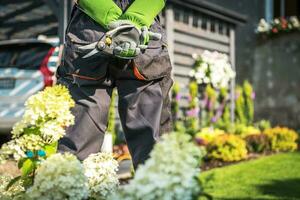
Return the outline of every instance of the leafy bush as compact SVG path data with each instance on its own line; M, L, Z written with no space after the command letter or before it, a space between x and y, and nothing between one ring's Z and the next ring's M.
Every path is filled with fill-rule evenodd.
M119 191L120 192L107 199L114 200L139 200L143 199L152 200L192 200L193 196L197 196L201 193L201 189L197 180L200 171L199 166L203 153L200 148L191 142L191 138L188 134L178 133L171 133L163 136L161 141L155 145L150 158L145 163L138 168L133 179L126 185L120 187Z
M249 135L245 137L246 144L247 146L247 150L252 153L262 153L270 150L270 144L268 136L264 134L252 134L254 135Z
M207 157L211 159L216 159L221 160L226 162L235 161L239 161L246 158L247 156L246 142L238 136L230 134L223 134L218 136L207 145Z
M198 101L199 103L198 94L198 86L197 82L193 81L191 81L189 85L189 99L190 97L189 105L188 109L186 113L186 117L185 126L187 127L186 132L192 135L194 135L199 129L199 110Z
M270 141L271 146L271 150L274 151L278 152L279 151L293 151L297 149L297 143L298 135L294 130L284 127L276 127L274 128L266 129L264 132L268 137Z
M236 109L235 107L236 121L239 123L243 123L241 124L249 125L253 123L254 115L254 105L255 93L251 85L248 81L243 82L243 86L237 86L236 89L236 101L235 99Z
M84 168L81 162L73 155L69 153L64 154L55 154L51 156L41 163L35 174L34 182L33 186L29 188L26 192L28 199L35 200L58 200L65 199L80 200L88 198L88 189L87 178L84 173Z
M206 143L210 142L216 137L220 135L225 134L225 132L223 130L209 127L205 127L207 128L202 128L201 131L196 134L196 140L199 139L203 139L205 142Z
M233 133L241 136L241 137L245 137L249 135L256 135L261 133L261 131L260 130L253 126L249 126L242 124L235 124L233 129L232 131Z
M267 130L265 129L271 128L271 122L267 120L262 120L260 121L259 121L255 123L255 127L256 127L262 131Z

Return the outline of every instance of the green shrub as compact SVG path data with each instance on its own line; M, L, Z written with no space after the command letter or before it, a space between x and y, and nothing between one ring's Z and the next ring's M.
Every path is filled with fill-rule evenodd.
M235 124L233 129L232 131L233 133L241 136L241 137L245 137L249 135L253 135L260 134L261 132L260 130L253 126L249 126L242 124Z
M236 118L236 122L247 125L251 125L253 123L254 115L254 102L255 94L253 90L252 85L247 81L246 80L243 84L243 86L237 86L235 92L236 90L236 98L235 103L236 105L235 110Z
M210 159L214 159L221 160L227 162L235 161L239 161L246 158L247 156L246 142L238 136L230 134L224 134L218 136L207 145L207 157Z
M270 150L270 144L268 136L264 134L252 134L254 135L250 135L246 136L244 140L246 141L247 148L248 152L255 153L261 153L266 152Z
M274 128L270 128L265 130L264 132L268 137L270 141L271 146L271 150L274 151L278 152L279 151L293 151L297 149L297 143L298 135L294 130L284 127L276 127Z
M244 81L243 86L243 93L245 102L244 108L244 112L247 122L248 126L249 125L253 123L254 115L254 103L255 93L254 93L252 85L247 81Z
M255 127L256 127L262 131L267 130L265 129L271 128L271 122L267 120L261 120L255 123Z
M181 124L183 123L181 122L180 121L179 117L180 107L179 102L181 98L180 91L180 86L176 81L173 85L172 89L172 93L171 110L172 114L173 126L174 131L180 131L178 132L185 131L185 129L181 129L185 126Z
M195 137L197 140L197 138L202 139L206 142L204 143L208 143L214 140L217 136L225 134L225 132L223 130L215 128L207 127L203 128L202 127L201 131L197 132Z
M199 129L199 114L198 95L198 86L197 82L193 81L191 81L189 85L189 95L190 99L188 109L186 113L186 115L185 126L187 127L186 132L190 134L190 135L194 135Z

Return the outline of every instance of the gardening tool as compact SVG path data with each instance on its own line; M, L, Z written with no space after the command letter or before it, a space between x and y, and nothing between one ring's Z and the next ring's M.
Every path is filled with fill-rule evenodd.
M99 41L86 45L79 47L79 49L84 50L90 50L90 52L86 54L83 58L88 58L95 55L99 53L103 53L109 55L115 56L124 59L134 59L139 53L140 55L141 51L137 53L138 54L136 56L128 57L117 55L115 55L114 51L115 51L117 47L126 41L128 41L130 36L130 40L134 40L139 42L142 34L140 30L137 29L134 25L130 24L127 24L120 26L107 32L101 37ZM151 40L160 40L161 38L161 34L159 33L152 33L151 31ZM140 45L137 47L141 50L157 48L159 47L150 47L146 45Z
M142 33L139 29L138 29L132 24L125 24L123 25L118 27L107 32L101 37L99 41L83 46L79 47L79 49L84 50L91 50L87 54L82 57L84 58L88 58L95 55L99 53L103 53L109 55L115 56L124 59L134 59L137 55L141 53L141 50L144 50L150 48L158 48L156 47L149 47L146 45L138 45L139 52L137 52L135 56L129 57L120 55L115 53L116 47L118 47L126 41L136 41L136 44L139 44ZM161 38L161 34L159 33L152 33L151 31L151 39L154 40L160 40Z

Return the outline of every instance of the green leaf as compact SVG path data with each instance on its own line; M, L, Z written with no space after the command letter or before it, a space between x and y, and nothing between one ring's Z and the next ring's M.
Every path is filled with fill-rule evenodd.
M11 187L13 185L22 178L20 177L22 176L18 176L14 178L8 183L8 185L6 187L6 191L8 191Z
M23 158L19 160L18 163L18 168L21 169L23 165L23 163L29 158Z
M31 176L23 177L22 179L24 188L27 189L31 187L33 185L34 177L32 174Z
M39 127L33 126L29 127L28 127L24 129L24 134L29 135L27 134L32 134L39 135L40 134L40 130Z
M28 158L29 159L26 159L23 163L22 168L21 166L22 177L24 177L28 175L33 172L35 167L35 163L32 161L34 160L32 160Z
M49 145L46 145L45 144L44 149L46 153L46 157L52 156L51 155L56 153L57 151L57 142L55 142Z

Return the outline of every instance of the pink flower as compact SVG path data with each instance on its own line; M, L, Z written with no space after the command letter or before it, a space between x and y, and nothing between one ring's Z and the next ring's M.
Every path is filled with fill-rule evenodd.
M253 101L256 97L256 93L254 92L252 92L251 97L252 100L253 98Z
M188 115L186 116L193 117L198 117L199 112L199 108L194 108L190 110L188 110L186 114Z
M182 96L181 94L177 94L176 97L176 101L181 101L179 100L183 97Z

